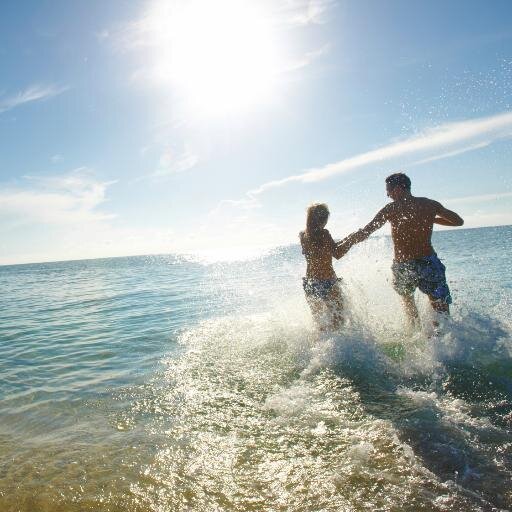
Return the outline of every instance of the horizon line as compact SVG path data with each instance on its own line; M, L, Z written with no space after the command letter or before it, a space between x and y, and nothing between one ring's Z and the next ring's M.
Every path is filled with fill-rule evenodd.
M114 259L129 258L148 257L171 256L180 256L184 257L195 256L201 251L191 252L140 253L138 254L129 254L113 256L103 256L83 258L78 258L36 261L17 263L0 263L0 268L5 267L52 264L64 263L81 262ZM491 225L467 227L463 226L451 227L451 229L443 229L434 231L438 233L445 233L455 230L459 231L483 229L493 228L512 227L512 224L499 224L495 225ZM296 241L293 243L288 243L278 244L268 247L269 250L280 248L284 248L299 245ZM378 238L382 236L388 237L391 235L385 234L372 234L370 238Z

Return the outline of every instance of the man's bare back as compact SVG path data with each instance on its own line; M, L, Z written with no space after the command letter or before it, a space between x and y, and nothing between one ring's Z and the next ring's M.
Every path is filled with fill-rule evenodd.
M411 260L431 255L434 251L431 241L433 226L437 218L441 219L444 209L441 204L428 198L410 196L400 200L392 202L382 210L382 214L391 225L391 232L394 245L394 260L400 262Z
M448 313L451 299L445 276L445 268L437 257L431 243L431 238L434 224L450 226L463 226L463 219L456 213L443 207L439 202L426 198L413 196L410 191L411 185L410 179L404 173L397 173L386 178L387 195L393 200L379 211L375 217L365 227L350 235L337 245L337 249L348 251L351 246L364 240L387 222L390 222L394 247L393 286L401 296L408 316L414 322L418 315L414 300L414 292L416 288L427 294L433 309L439 312Z
M364 240L389 221L391 225L392 237L394 245L394 258L397 263L416 259L431 255L435 251L430 243L434 224L453 226L462 225L463 221L457 214L445 208L438 202L427 198L413 196L409 193L395 199L378 212L372 221L363 228L345 239L342 243L351 246ZM392 190L387 193L392 197L394 191Z

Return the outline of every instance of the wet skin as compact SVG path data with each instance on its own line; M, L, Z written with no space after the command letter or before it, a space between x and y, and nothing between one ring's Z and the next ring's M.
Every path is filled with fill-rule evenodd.
M449 226L463 226L463 219L456 213L443 207L439 202L423 197L415 197L405 187L398 185L393 187L386 185L387 195L393 200L379 211L375 217L365 227L350 235L336 245L339 250L349 250L352 245L363 241L388 221L391 225L391 231L394 248L394 260L398 263L429 256L435 252L431 243L431 238L434 224ZM412 322L418 317L413 295L401 296L407 313ZM447 304L438 301L433 297L429 297L432 306L436 311L448 313L449 309Z
M337 277L332 265L332 257L338 259L349 250L342 247L338 247L324 224L323 228L314 242L309 239L308 235L304 231L299 234L302 250L307 262L306 276L308 279L323 280L335 279ZM334 285L331 289L328 296L325 300L312 297L306 297L314 318L321 330L340 328L343 322L343 298L338 285ZM326 325L322 320L326 313L329 313L330 319L330 325Z
M313 242L311 241L305 232L301 232L299 236L301 241L302 251L305 256L307 264L306 277L313 279L325 280L329 279L336 278L336 275L332 265L332 257L338 259L345 253L344 248L338 247L327 229L322 229L319 238Z

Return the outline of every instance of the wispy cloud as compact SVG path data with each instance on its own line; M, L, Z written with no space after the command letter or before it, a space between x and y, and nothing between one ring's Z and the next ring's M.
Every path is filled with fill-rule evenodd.
M424 159L418 161L411 164L409 166L416 166L421 165L435 161L448 158L479 149L489 146L493 141L489 140L470 145L462 148L447 152L443 153Z
M449 198L442 201L449 204L465 204L480 203L499 200L504 199L512 198L512 192L501 192L503 193L484 194L467 196L455 198Z
M105 29L95 33L96 38L100 41L103 41L109 38L111 35L109 31Z
M166 150L160 158L158 166L155 172L152 173L152 177L162 178L171 175L187 171L195 167L199 161L199 157L188 148L186 148L182 153L177 155L172 150Z
M280 3L277 13L277 20L290 25L301 26L315 24L322 24L326 22L328 17L327 13L334 3L334 0L287 0L289 1Z
M330 44L325 44L316 50L308 52L295 61L290 63L285 69L286 72L295 71L301 69L310 65L315 61L328 53L330 49Z
M3 218L2 224L6 225L35 224L75 224L80 227L83 223L95 222L111 218L112 216L95 210L105 199L106 189L114 182L101 182L96 180L87 168L79 168L65 175L45 177L36 177L26 176L22 185L15 187L0 187L0 214Z
M143 254L176 252L176 237L172 229L163 229L147 227L129 227L123 224L123 219L101 210L106 201L108 189L114 182L105 182L98 180L90 169L80 168L64 174L44 177L26 176L22 182L15 186L0 185L0 230L4 244L0 259L0 264L7 264Z
M299 174L264 183L257 188L247 192L247 196L251 199L271 189L282 187L292 183L308 183L322 181L354 170L369 165L411 155L433 153L437 151L443 151L446 158L446 150L449 149L452 155L471 149L476 149L476 146L485 146L496 140L512 136L512 112L506 112L493 116L458 122L444 124L434 128L426 130L418 135L336 162L317 168L307 170ZM457 146L472 142L471 147L461 148ZM440 155L431 155L430 158L434 158Z
M14 95L0 98L0 113L10 110L27 103L45 100L58 95L66 91L69 88L64 86L34 84Z

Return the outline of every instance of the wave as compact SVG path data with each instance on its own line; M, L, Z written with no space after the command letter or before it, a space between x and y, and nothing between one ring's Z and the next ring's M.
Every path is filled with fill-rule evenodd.
M154 429L165 432L169 440L143 470L151 485L135 485L131 490L154 510L172 504L174 510L210 510L217 507L223 510L341 510L358 510L364 501L364 508L412 510L490 510L512 506L511 482L510 421L512 406L512 361L510 357L510 331L498 320L478 314L456 316L445 326L443 335L432 338L421 332L408 337L393 329L386 331L355 320L341 334L319 336L304 308L294 304L260 315L235 315L207 320L181 333L182 356L168 359L160 391L151 404L162 413L154 422Z

